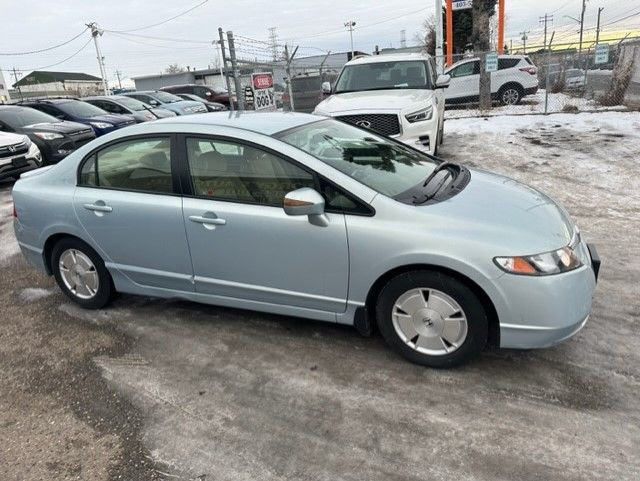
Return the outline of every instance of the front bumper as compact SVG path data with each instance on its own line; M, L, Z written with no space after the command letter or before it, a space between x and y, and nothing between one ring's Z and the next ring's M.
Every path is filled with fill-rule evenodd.
M582 243L583 266L567 273L536 277L505 274L495 281L501 293L502 302L497 307L500 323L500 347L528 349L549 347L566 340L574 335L584 327L590 315L600 264L600 260L594 246Z
M434 116L429 120L412 123L407 122L404 118L401 123L402 133L394 138L412 147L423 151L430 154L434 153L436 149L439 127L438 117L434 111Z
M28 152L10 157L4 157L0 159L0 179L4 179L10 177L17 178L21 173L35 169L41 166L42 160L41 154L37 146L33 143L31 143Z

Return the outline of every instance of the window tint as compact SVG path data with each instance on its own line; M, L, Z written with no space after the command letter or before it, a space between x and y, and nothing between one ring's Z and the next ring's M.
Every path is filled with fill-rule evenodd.
M252 147L224 141L189 138L187 142L188 161L195 195L235 201L277 206L282 206L284 196L289 192L304 187L315 188L313 175L297 166L271 154Z
M170 142L168 138L146 138L122 142L105 148L96 153L84 163L80 175L80 185L94 186L146 192L173 193L170 159Z
M336 84L336 93L343 92L388 89L401 89L432 88L429 64L425 61L413 60L409 61L391 61L349 65L345 66Z
M520 59L514 58L499 58L498 63L498 68L499 70L516 67L515 66L520 62Z

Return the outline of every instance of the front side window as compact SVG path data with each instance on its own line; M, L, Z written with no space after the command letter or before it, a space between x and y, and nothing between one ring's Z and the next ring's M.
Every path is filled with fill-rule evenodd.
M226 141L194 138L187 138L187 153L193 191L196 196L216 198L218 199L275 206L282 206L284 197L289 192L304 187L315 188L313 175L305 170L277 156L253 147Z
M170 156L170 138L145 138L121 142L107 147L99 151L86 160L81 169L79 183L84 186L109 188L154 193L173 193Z
M335 90L336 94L348 92L375 90L404 89L432 89L433 87L428 61L413 60L411 61L392 61L358 64L345 66L336 84Z
M438 163L429 157L393 141L352 125L332 119L327 119L307 124L276 134L277 138L306 152L359 182L382 194L393 197L405 192L424 182Z
M467 62L456 67L452 69L449 73L452 78L462 77L477 74L479 74L479 61L470 61L472 62Z

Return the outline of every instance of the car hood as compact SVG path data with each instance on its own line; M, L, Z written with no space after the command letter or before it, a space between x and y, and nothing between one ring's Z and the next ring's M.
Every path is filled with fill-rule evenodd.
M24 135L16 134L12 133L0 132L0 147L8 146L9 145L13 145L21 142L25 139Z
M315 113L322 114L344 113L352 111L372 110L379 111L386 110L396 112L409 109L413 111L418 110L425 104L430 105L433 97L433 91L426 89L399 89L397 90L380 90L342 93L332 95L316 106Z
M496 255L529 255L551 251L569 244L573 235L575 227L566 211L547 195L533 188L507 177L479 170L471 170L471 178L468 185L458 194L438 204L425 205L418 208L424 213L441 217L438 223L444 225L448 230L461 238L467 238L479 243L490 243L500 246L501 251Z
M162 108L171 110L176 111L176 110L181 111L189 107L194 107L203 106L202 102L182 100L184 101L169 103L162 104Z
M119 125L125 123L130 123L134 121L133 116L129 115L120 115L107 114L101 115L91 117L86 119L86 121L91 122L105 122L110 123L114 125Z
M20 129L26 133L39 132L52 132L66 134L71 134L84 131L90 132L92 130L85 124L67 121L59 121L61 122L43 123L38 123L25 126Z
M175 117L175 112L162 108L152 108L154 109L150 109L159 117L162 118Z

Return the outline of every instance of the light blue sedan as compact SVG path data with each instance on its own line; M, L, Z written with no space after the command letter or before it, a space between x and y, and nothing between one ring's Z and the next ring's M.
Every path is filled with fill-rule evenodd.
M24 174L13 189L16 235L24 256L42 271L53 275L63 292L81 306L94 309L104 307L116 292L189 300L352 325L367 335L375 322L388 344L411 361L438 368L462 364L489 344L510 348L538 348L553 345L574 335L588 322L600 262L593 246L587 245L565 211L546 195L508 178L435 159L394 140L333 119L294 113L222 113L159 120L108 134L78 149L58 164Z

